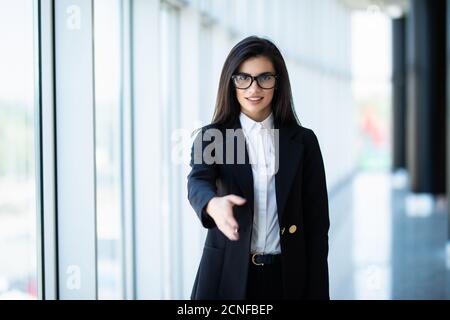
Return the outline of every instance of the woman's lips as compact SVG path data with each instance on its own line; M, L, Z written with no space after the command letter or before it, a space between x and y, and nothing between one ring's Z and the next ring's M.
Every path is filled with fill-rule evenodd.
M252 104L257 104L263 100L263 97L259 97L261 98L245 98Z

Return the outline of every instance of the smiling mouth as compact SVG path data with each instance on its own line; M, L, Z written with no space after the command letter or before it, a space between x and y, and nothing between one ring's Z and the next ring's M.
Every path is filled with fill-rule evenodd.
M259 101L263 99L262 97L256 98L257 97L253 98L246 98L247 100L254 101Z

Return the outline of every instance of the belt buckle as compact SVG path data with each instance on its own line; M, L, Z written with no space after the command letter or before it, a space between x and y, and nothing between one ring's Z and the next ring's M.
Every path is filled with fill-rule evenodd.
M257 255L262 255L262 253L255 253L252 255L252 259L251 259L253 264L257 266L264 266L264 263L256 263L255 258Z

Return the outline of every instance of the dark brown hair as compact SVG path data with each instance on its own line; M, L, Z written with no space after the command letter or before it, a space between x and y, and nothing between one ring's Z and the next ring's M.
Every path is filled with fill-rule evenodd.
M213 124L226 125L230 124L237 120L240 113L241 108L236 96L236 91L231 79L232 75L238 72L239 68L243 62L250 58L263 56L271 60L277 75L277 83L272 101L272 110L275 122L281 125L287 126L295 124L300 124L294 109L292 94L289 78L285 62L279 50L270 40L255 36L251 36L244 39L234 46L230 52L224 64L221 74L216 102L215 109L212 121Z

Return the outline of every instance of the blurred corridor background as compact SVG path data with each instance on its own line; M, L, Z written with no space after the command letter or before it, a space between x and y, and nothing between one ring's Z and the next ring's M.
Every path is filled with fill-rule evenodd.
M0 0L0 299L189 299L206 233L188 202L186 188L192 131L211 122L221 69L229 50L245 36L256 35L272 39L286 59L296 111L303 126L313 129L318 137L324 157L330 204L330 295L332 299L450 299L449 191L450 153L448 121L450 107L448 73L450 62L450 0L131 0Z

